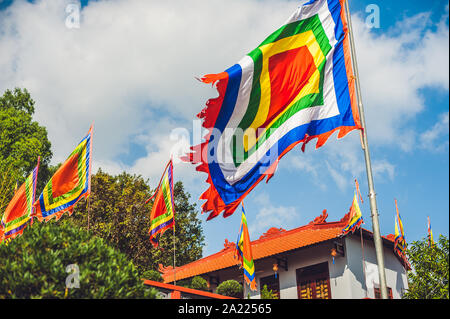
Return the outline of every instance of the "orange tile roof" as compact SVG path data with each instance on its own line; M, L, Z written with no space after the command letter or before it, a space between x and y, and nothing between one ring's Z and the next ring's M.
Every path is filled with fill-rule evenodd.
M308 246L331 239L338 237L345 226L349 216L347 213L339 222L326 222L327 214L325 209L321 215L307 225L303 226L287 231L281 228L271 228L257 240L251 242L253 257L256 260L288 251ZM235 243L229 242L225 240L224 249L216 253L193 262L176 268L176 278L179 280L237 265L237 261L234 257L234 249ZM160 264L160 270L165 283L173 281L173 267L163 267Z

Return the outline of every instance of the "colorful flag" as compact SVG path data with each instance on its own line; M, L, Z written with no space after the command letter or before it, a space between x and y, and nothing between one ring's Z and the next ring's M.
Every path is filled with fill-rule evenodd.
M150 215L150 221L151 225L149 230L150 240L154 247L158 247L160 237L167 229L174 227L175 219L174 221L175 208L173 194L173 165L171 159L166 167L163 175L155 193L151 198L146 201L146 203L156 196Z
M236 242L235 251L235 258L237 258L240 264L240 267L243 268L245 280L250 287L250 289L255 291L256 289L255 268L253 258L252 256L251 243L248 230L247 222L244 209L242 205L242 218L240 227L240 231Z
M47 221L53 217L59 220L66 211L71 215L75 204L83 197L87 198L90 193L91 181L92 149L92 137L93 129L92 125L86 137L84 137L72 153L51 178L45 187L39 198L34 205L36 209L34 213L38 220L42 222L43 220Z
M267 175L267 182L273 175L280 159L296 145L302 142L302 151L310 140L317 138L316 148L322 146L333 133L339 131L338 138L345 136L348 132L361 127L356 101L353 72L351 64L347 24L342 0L312 0L298 8L285 23L239 62L222 73L205 75L200 81L215 84L220 96L208 101L207 105L197 117L203 119L202 126L208 130L204 143L191 147L191 152L183 159L198 165L196 170L209 174L206 181L211 185L199 198L206 200L201 211L209 213L208 220L222 213L224 217L231 215L249 192Z
M429 247L433 246L434 244L433 236L431 226L430 219L428 215L428 239Z
M356 193L355 192L352 204L350 208L350 212L349 221L347 225L342 230L342 235L345 235L351 232L353 233L356 229L360 227L360 226L363 222L362 214L358 204Z
M33 204L35 200L35 196L37 180L40 159L39 157L37 165L30 174L22 185L18 188L16 182L16 189L13 197L6 209L1 220L0 230L0 244L3 240L7 241L11 240L17 236L22 234L24 229L30 220L34 208Z
M395 200L396 209L395 228L395 238L394 251L396 251L400 256L405 257L406 249L407 248L406 241L404 233L403 225L399 212L396 198Z

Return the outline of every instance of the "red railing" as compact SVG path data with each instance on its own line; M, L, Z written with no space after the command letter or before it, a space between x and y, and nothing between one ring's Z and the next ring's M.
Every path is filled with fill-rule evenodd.
M158 282L150 280L144 280L144 284L155 288L159 290L166 291L170 293L170 299L181 299L181 294L186 294L195 297L197 296L201 298L218 299L235 299L237 298L230 297L209 292L193 289L175 285Z

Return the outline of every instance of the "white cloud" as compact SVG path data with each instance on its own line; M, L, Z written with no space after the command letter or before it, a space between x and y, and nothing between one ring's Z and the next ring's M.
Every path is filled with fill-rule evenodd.
M429 111L432 105L428 105L419 91L424 88L431 87L448 91L449 85L448 61L449 52L448 41L449 35L448 26L445 21L448 17L448 10L440 22L434 26L435 30L429 27L433 24L428 13L424 13L402 20L391 30L382 34L378 35L365 26L362 17L355 15L353 19L357 56L363 100L366 113L367 130L370 141L378 145L399 145L403 151L411 151L417 138L411 126L411 122L420 112Z
M372 166L373 174L376 177L374 178L378 177L378 180L382 180L384 175L388 175L387 176L391 182L392 181L394 180L395 170L395 165L394 165L386 160L378 160L373 162Z
M294 222L298 220L300 215L296 207L291 206L273 205L267 193L261 193L255 197L254 202L258 203L258 207L261 207L256 215L255 220L253 220L249 229L252 238L265 232L272 227L280 228L281 227L288 230L294 227L299 226Z
M435 124L435 125L421 134L419 139L421 147L428 150L436 152L441 151L448 148L449 144L448 136L449 134L449 111L443 113L439 116L439 120Z

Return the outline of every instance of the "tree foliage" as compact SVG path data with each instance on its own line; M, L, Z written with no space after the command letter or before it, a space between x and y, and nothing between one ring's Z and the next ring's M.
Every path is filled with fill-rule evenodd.
M5 210L9 202L13 196L15 185L17 178L17 174L13 169L11 164L0 163L0 173L1 171L0 178L0 213ZM1 213L0 216L1 218Z
M71 219L77 226L87 229L89 224L91 234L101 237L108 241L111 245L127 255L142 272L149 270L157 270L160 263L166 266L173 265L173 233L171 228L160 237L160 244L158 248L154 248L149 240L149 236L151 203L144 205L145 200L150 196L151 192L147 182L140 176L123 173L113 176L100 170L92 176L92 190L89 201L89 213L85 200L81 201L76 208ZM174 186L176 241L176 262L178 266L191 262L201 257L204 237L200 221L197 216L195 206L189 203L189 194L185 193L182 183L177 181Z
M202 277L200 276L194 276L191 281L190 288L204 291L208 291L209 290L207 281Z
M241 284L235 280L228 280L219 284L216 290L217 293L223 295L231 297L240 298L242 298L243 288Z
M155 270L149 270L142 272L142 277L147 280L150 280L158 282L163 282L163 279L161 273Z
M33 121L34 107L35 103L26 89L15 88L14 91L6 90L2 97L0 95L0 170L3 172L8 170L10 175L20 183L24 181L26 177L36 165L38 156L41 156L41 162L38 179L38 190L42 189L49 177L48 167L52 154L50 141L48 140L46 128ZM12 197L11 192L7 196Z
M449 299L449 242L447 237L440 235L438 241L429 248L428 239L424 239L416 241L409 245L408 250L408 257L413 270L408 273L408 284L409 288L402 298L409 299Z
M278 298L277 294L273 292L274 291L268 289L267 285L264 285L262 289L261 290L261 299L278 299Z
M51 222L45 223L35 222L23 235L15 239L8 245L0 244L0 298L155 298L156 290L145 288L136 268L124 254L112 248L101 238L90 235L87 231L75 227L66 221ZM68 276L74 276L75 267L68 270L68 265L76 265L79 271L79 288L75 288L77 279ZM66 287L66 282L74 284L70 289Z

